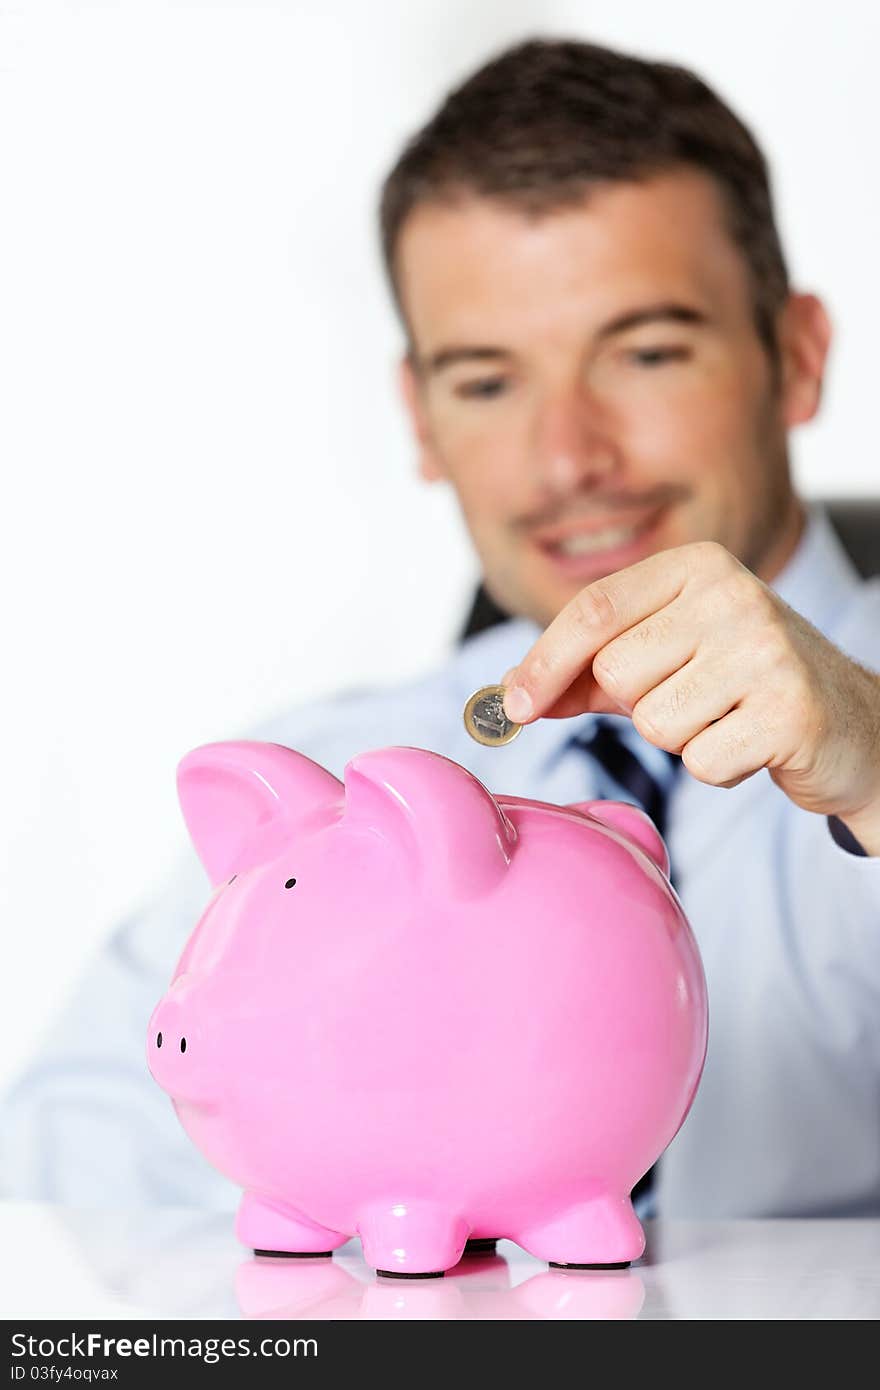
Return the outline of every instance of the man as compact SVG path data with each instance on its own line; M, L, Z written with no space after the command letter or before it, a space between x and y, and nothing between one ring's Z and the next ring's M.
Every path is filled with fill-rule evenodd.
M529 42L501 55L464 84L405 149L382 191L382 246L408 343L400 375L425 478L451 481L478 554L488 594L513 618L465 642L439 671L399 689L351 694L282 716L249 735L292 745L341 775L346 760L366 747L416 743L464 763L492 789L564 803L653 787L681 897L700 944L710 989L710 1043L704 1079L687 1122L661 1160L654 1192L661 1215L740 1216L880 1213L880 677L880 585L860 583L821 511L804 507L791 488L786 435L817 412L831 329L818 298L790 290L761 153L739 120L691 73L581 44ZM144 1063L144 1027L208 894L193 853L161 900L115 934L40 1056L8 1097L2 1178L6 1191L84 1203L169 1201L234 1206L239 1193L191 1148ZM530 726L505 749L483 749L466 738L460 711L475 687L504 678L509 713Z

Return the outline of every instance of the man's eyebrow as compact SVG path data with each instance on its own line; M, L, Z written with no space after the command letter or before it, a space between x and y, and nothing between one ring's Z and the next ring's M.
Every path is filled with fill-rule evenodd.
M421 374L425 376L432 375L458 363L472 361L488 361L509 360L513 354L509 351L499 347L474 345L470 346L461 345L442 348L420 359L419 366Z
M663 302L632 310L620 315L601 326L596 335L597 342L647 323L660 322L674 322L706 327L712 322L706 313L692 306L673 302ZM515 354L499 346L481 345L452 345L437 350L419 359L418 364L422 376L434 375L451 366L466 362L509 361Z
M619 316L602 325L595 337L601 341L615 334L629 330L647 323L660 322L673 322L689 324L695 326L708 326L712 321L706 313L692 306L673 302L664 302L635 309Z

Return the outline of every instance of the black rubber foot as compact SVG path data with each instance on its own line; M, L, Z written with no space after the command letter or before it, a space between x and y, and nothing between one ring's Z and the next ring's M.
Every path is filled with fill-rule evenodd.
M332 1256L333 1251L309 1252L294 1252L260 1249L253 1249L256 1256L277 1258L282 1259L301 1259L328 1258Z
M632 1261L613 1263L565 1263L549 1261L550 1267L561 1269L592 1270L617 1270L629 1268Z
M377 1269L376 1274L386 1278L403 1279L430 1279L444 1277L445 1271L425 1272L412 1272L392 1271Z
M492 1254L496 1253L497 1240L501 1238L475 1238L466 1240L463 1255Z

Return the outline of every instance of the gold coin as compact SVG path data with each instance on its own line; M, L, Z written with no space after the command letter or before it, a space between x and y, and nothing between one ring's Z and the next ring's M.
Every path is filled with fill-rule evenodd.
M472 738L484 746L499 746L509 743L521 732L523 725L511 721L503 710L504 685L489 685L478 690L469 698L465 706L463 716L465 727Z

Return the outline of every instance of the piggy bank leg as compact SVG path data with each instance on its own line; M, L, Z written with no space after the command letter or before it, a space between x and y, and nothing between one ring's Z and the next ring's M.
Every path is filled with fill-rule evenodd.
M543 1223L525 1229L512 1237L528 1252L556 1267L595 1268L621 1268L640 1257L645 1247L645 1235L628 1198L608 1194L571 1206Z
M430 1202L401 1202L387 1205L376 1203L364 1209L358 1222L358 1233L361 1237L365 1262L383 1275L394 1277L423 1277L439 1276L459 1262L471 1227L464 1219Z
M245 1245L250 1247L259 1255L271 1255L285 1257L330 1256L333 1250L347 1241L349 1236L317 1225L292 1208L258 1196L251 1192L245 1192L239 1207L235 1229L237 1238Z

